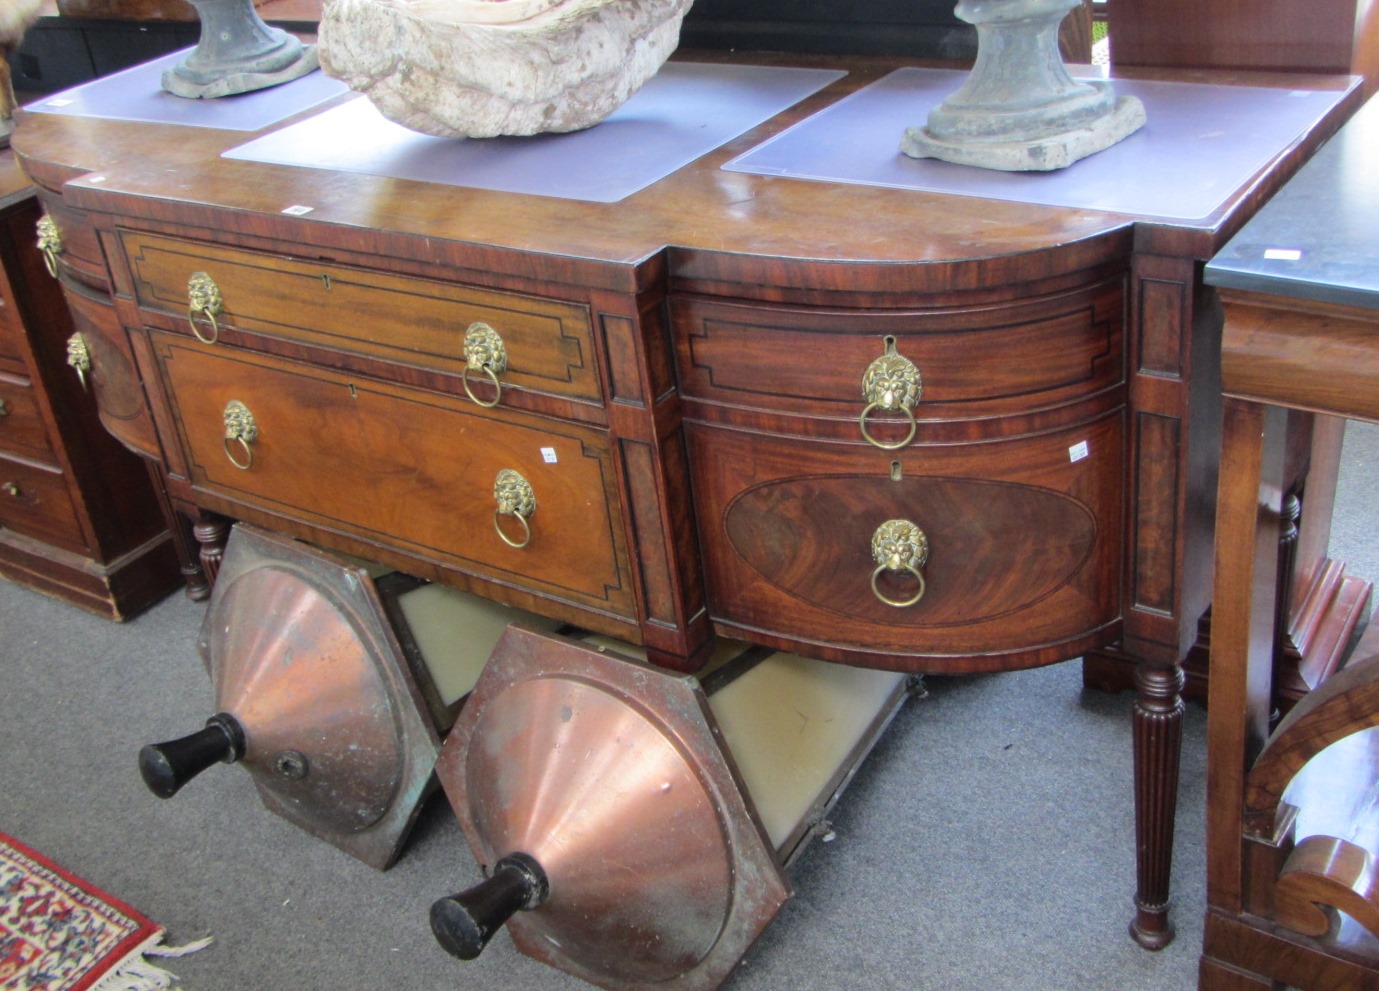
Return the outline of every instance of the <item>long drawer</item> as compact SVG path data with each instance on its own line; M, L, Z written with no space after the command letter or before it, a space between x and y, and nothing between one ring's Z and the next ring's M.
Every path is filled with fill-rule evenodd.
M863 444L825 443L694 423L687 426L713 617L721 631L852 662L924 672L987 670L1064 659L1073 646L1111 629L1120 614L1123 414L1119 411L1061 431L975 444L913 446L887 460ZM926 556L914 569L880 567L872 543L883 523L905 520L924 533Z
M462 399L339 374L290 361L195 342L158 331L150 337L191 481L206 491L321 526L335 528L476 575L624 617L635 615L621 510L607 435L598 429L504 409L487 412ZM502 471L513 470L528 483L536 508L520 515L500 511L494 487Z
M55 459L46 428L37 405L37 397L31 383L27 379L0 373L0 452L17 454L26 458L52 463Z
M215 324L460 375L466 372L465 339L472 326L488 326L499 338L508 366L499 375L504 388L526 389L591 402L602 400L587 307L570 302L295 259L124 230L121 237L134 280L134 292L141 307L185 320L190 318L189 282L194 274L205 273L221 298ZM469 373L476 393L489 388L488 374L477 367ZM216 334L209 317L198 313L195 326L204 339Z
M862 380L869 367L889 351L912 364L920 389L913 415L921 422L986 419L1069 404L1118 386L1125 381L1123 353L1124 287L1118 278L1074 291L1004 304L919 310L861 311L745 303L698 297L678 297L672 303L677 345L677 368L682 391L697 410L707 407L770 412L800 417L857 420L864 407ZM900 425L875 422L876 432L889 442Z

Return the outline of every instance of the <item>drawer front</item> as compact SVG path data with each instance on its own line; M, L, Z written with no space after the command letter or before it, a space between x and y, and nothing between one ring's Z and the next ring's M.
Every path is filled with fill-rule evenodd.
M55 460L46 429L37 405L37 396L28 380L0 373L0 452L17 454L23 457L52 463Z
M45 236L51 252L52 263L70 277L100 292L109 292L110 278L105 255L94 226L89 217L82 212L68 209L58 195L41 190L39 196L45 220L51 223L51 235ZM36 229L35 239L40 235Z
M566 302L315 263L125 231L122 242L133 273L135 293L142 307L187 319L189 311L188 279L196 272L206 272L219 291L223 307L216 324L462 375L466 372L464 348L466 330L475 323L486 324L499 334L507 357L507 369L499 375L504 386L594 402L601 400L588 308ZM487 375L477 368L469 374L486 401L490 395ZM198 317L197 325L204 337L211 334L210 322Z
M86 546L76 508L72 500L66 477L60 471L0 458L0 524L22 534L79 551L86 551Z
M807 416L857 419L864 408L862 379L869 366L890 349L916 366L922 392L913 412L919 421L985 418L1063 405L1117 386L1126 378L1123 355L1124 287L1118 279L1074 292L1010 304L926 311L852 311L745 304L690 297L673 300L680 382L685 396L721 406Z
M464 400L331 373L292 362L204 345L162 333L152 335L153 347L194 484L217 495L374 540L464 571L625 617L635 615L621 512L608 440L603 431L508 410L482 411ZM502 469L516 470L530 485L536 508L529 516L530 541L519 549L506 544L496 526L519 544L524 536L522 521L508 514L495 519L495 480ZM257 437L246 444L227 440L225 410L233 401L244 405L252 416Z
M812 442L695 424L688 427L699 524L706 556L713 617L742 633L763 632L802 651L874 666L933 672L996 669L1061 659L1058 645L1095 635L1117 621L1120 611L1123 422L1118 411L1076 428L1011 440L911 448L888 461L866 447ZM881 569L873 557L872 538L884 522L899 519L916 524L927 537L927 559L917 572ZM897 606L917 593L921 576L925 593L912 605Z

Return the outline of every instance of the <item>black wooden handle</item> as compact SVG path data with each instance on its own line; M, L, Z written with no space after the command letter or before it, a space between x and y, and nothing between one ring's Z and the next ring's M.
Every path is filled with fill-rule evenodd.
M545 899L549 890L545 872L533 858L521 853L512 853L498 861L491 876L479 884L461 893L436 901L431 908L430 919L433 933L446 952L464 960L476 959L499 928L518 910L537 908Z
M232 715L220 713L208 720L203 730L180 739L144 746L139 752L139 769L144 782L154 794L162 798L169 798L195 776L216 762L232 763L243 756L245 744L243 729Z

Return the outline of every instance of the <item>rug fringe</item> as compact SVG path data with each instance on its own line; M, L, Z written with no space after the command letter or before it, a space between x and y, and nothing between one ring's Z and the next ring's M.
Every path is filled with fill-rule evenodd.
M165 957L181 957L197 951L212 943L212 937L206 937L178 947L165 946L161 943L165 934L161 930L133 951L117 966L92 987L89 991L162 991L171 987L177 980L177 976L147 961L144 956Z

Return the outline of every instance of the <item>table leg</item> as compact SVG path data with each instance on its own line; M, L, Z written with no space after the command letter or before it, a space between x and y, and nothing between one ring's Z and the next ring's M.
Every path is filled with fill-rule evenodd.
M1168 945L1176 935L1168 918L1169 894L1183 724L1185 708L1181 695L1185 677L1180 664L1164 665L1141 661L1135 675L1137 696L1133 712L1137 871L1136 915L1129 929L1134 940L1146 949L1160 949Z

